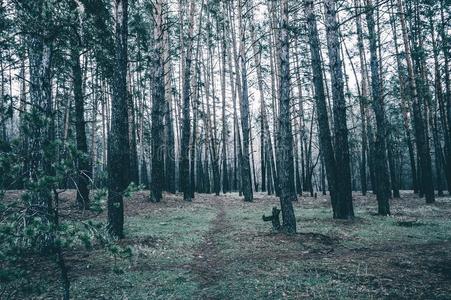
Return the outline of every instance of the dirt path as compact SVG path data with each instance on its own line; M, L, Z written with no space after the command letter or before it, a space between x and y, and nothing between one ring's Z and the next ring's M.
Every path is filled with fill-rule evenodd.
M195 252L194 251L193 259L190 266L195 275L199 278L201 290L207 292L206 295L202 295L202 299L214 299L206 290L210 287L215 285L221 279L224 262L224 258L221 252L222 247L220 245L220 237L226 234L230 227L229 221L226 217L226 210L222 201L217 203L218 214L211 223L211 227L205 235L204 240L199 246Z

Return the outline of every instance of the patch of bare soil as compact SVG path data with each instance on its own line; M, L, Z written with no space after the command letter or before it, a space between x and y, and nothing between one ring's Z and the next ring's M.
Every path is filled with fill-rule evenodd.
M212 222L211 227L204 237L204 241L202 243L194 253L190 268L194 273L200 279L201 289L204 290L216 284L220 279L224 263L224 259L221 253L221 248L219 244L218 237L225 234L229 227L223 202L221 202L216 205L219 211L216 217ZM208 295L204 295L202 299L213 299Z
M333 259L337 265L337 269L341 271L341 277L345 280L364 287L380 297L387 297L407 299L430 298L438 298L444 295L451 295L451 253L450 248L451 242L438 242L429 244L405 245L385 245L381 247L376 247L337 251Z
M242 232L238 241L252 250L240 253L233 257L227 258L227 262L237 261L246 262L254 261L256 263L268 261L272 261L287 262L296 260L319 259L332 255L335 250L339 245L339 240L322 234L309 232L310 233L299 233L292 235L287 235L283 233L276 233L274 232L262 234L257 234L250 232Z
M234 261L256 264L272 261L287 263L291 261L304 261L313 268L315 273L322 273L326 274L339 282L346 282L358 296L359 291L368 291L372 295L383 298L417 299L422 298L441 298L446 299L451 296L451 241L447 241L425 244L391 244L389 240L385 245L368 245L360 249L349 248L340 242L339 238L317 233L301 233L294 235L287 235L269 232L265 233L243 229L232 237L234 243L240 243L248 249L231 257L221 258L220 264L225 265ZM449 208L449 198L437 198L437 203L425 206L424 200L411 193L404 193L402 199L392 199L392 209L398 226L409 227L423 226L421 222L417 221L418 211L423 206L434 210L433 217L439 219L447 218L450 209L438 210L434 208ZM210 243L216 233L224 233L224 229L215 227L211 232L203 253L207 257L204 266L207 284L214 282L217 277L218 270L208 271L210 269L219 267L217 258L207 259L212 255L217 255L218 250L214 242ZM293 204L303 207L328 207L329 201L328 197L319 198L307 197ZM356 207L367 208L369 213L376 208L376 200L373 194L368 197L355 196ZM263 205L269 207L276 203L274 197L260 195L260 199L253 203L231 202L232 206L259 206ZM370 225L368 220L358 217L352 222L340 222L332 219L323 221L332 222L337 226L349 228L353 226ZM300 222L315 221L311 220L300 220Z
M211 288L220 282L229 263L236 262L245 262L250 265L273 261L288 264L293 261L305 261L305 268L298 271L308 274L309 268L316 274L323 274L351 286L357 298L360 291L367 291L376 298L392 298L401 299L436 298L449 299L451 295L451 240L425 244L403 244L387 242L382 245L363 244L361 248L350 248L342 241L346 238L310 232L287 235L271 232L269 224L266 232L253 227L236 227L227 216L227 211L268 208L278 204L278 198L260 193L256 193L254 203L244 203L237 193L218 196L197 194L193 202L183 202L181 195L164 194L164 200L159 203L149 203L148 198L148 191L140 191L125 199L125 214L129 216L146 214L152 211L170 209L192 209L208 207L217 210L217 214L211 223L210 228L204 236L203 241L194 252L192 261L187 265L155 264L144 257L139 257L139 264L131 266L131 270L165 270L173 268L182 268L192 271L200 283L200 299L215 299ZM404 192L401 199L391 199L392 213L398 226L407 227L423 226L421 219L424 215L439 220L449 219L451 215L451 201L449 197L437 198L436 204L426 205L424 200L410 192ZM88 270L86 264L96 260L96 251L88 253L81 250L67 253L67 263L71 268L70 273L71 279L83 276L111 272L111 268L99 262L91 264ZM61 210L65 216L72 218L91 218L95 213L79 211L75 203L75 191L66 191L61 194ZM301 197L294 205L304 209L330 207L329 196L318 195L318 197ZM374 195L361 196L354 192L354 205L360 209L360 214L370 214L376 211L377 203ZM26 269L32 274L49 276L55 273L55 266L45 260L35 261L30 264L28 259ZM123 239L120 243L124 246L128 245L151 248L166 241L149 236ZM330 222L339 227L346 228L363 225L371 226L368 220L357 216L354 222L339 222L331 218L320 222ZM233 244L235 252L228 256L223 255L228 246L223 244L225 236L229 239L228 243ZM6 194L8 202L19 197L22 191L11 191ZM299 219L300 223L316 222L315 217L309 219ZM104 212L98 218L105 218Z

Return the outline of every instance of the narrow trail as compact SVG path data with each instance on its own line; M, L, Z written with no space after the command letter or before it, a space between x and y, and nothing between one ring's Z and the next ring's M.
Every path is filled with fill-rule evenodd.
M230 226L229 221L226 217L226 210L222 201L218 201L217 207L218 209L218 213L215 218L211 221L211 227L204 236L204 241L199 246L192 256L194 256L190 266L195 275L199 278L201 294L209 288L217 284L221 277L224 263L224 259L221 252L220 242L220 238L226 234ZM215 299L209 292L210 296L202 295L202 299Z

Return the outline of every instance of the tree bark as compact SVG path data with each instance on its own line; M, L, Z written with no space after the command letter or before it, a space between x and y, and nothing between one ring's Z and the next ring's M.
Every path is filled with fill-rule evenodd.
M162 194L164 175L164 158L163 137L164 131L163 118L165 106L164 72L163 51L163 0L156 0L153 7L154 9L154 46L152 58L152 77L153 81L152 94L152 111L151 115L152 119L152 126L151 130L152 136L152 159L150 202L159 202L162 198Z
M362 24L359 6L360 6L360 0L355 1L356 10L356 14L357 46L359 51L359 55L361 74L361 86L359 90L359 103L361 123L361 133L362 137L361 144L361 156L360 175L361 187L362 195L365 196L367 192L367 152L368 148L367 135L367 125L366 121L368 96L369 96L368 89L368 80L367 67L365 57L365 53L363 35Z
M222 66L221 75L221 86L222 108L222 190L224 194L230 191L230 186L229 181L227 160L228 158L227 144L228 136L228 123L226 117L226 60L227 44L226 35L225 20L222 20L221 27L222 31L221 50L222 50L221 55ZM226 6L223 2L222 6L224 14L225 15ZM233 70L229 70L230 72Z
M417 81L413 66L412 55L409 44L402 0L397 0L399 14L401 25L403 39L408 72L409 76L409 86L413 103L414 127L419 160L420 164L420 175L421 189L426 197L426 203L433 203L435 200L432 173L431 156L429 150L429 142L426 135L424 121L421 109L422 105L419 94L416 81Z
M115 20L115 57L113 89L113 93L111 107L111 125L108 140L108 226L111 234L119 238L123 237L124 212L123 201L123 193L129 183L130 153L129 142L127 102L127 89L126 85L127 69L128 7L128 0L115 0L114 6Z
M80 209L89 209L89 191L88 186L90 178L90 167L85 125L84 112L83 82L81 66L80 65L80 55L77 47L73 46L71 53L74 96L75 110L75 122L77 151L79 152L77 159L78 174L76 183L77 187L77 202Z
M393 10L393 2L391 2L391 14L390 19L393 31L393 34L395 51L397 67L397 72L400 85L400 95L401 101L400 105L403 116L403 123L409 155L409 159L411 168L412 180L412 186L414 193L418 193L418 189L417 170L416 166L414 149L414 145L412 141L412 135L410 126L411 122L410 117L410 107L408 99L406 94L407 90L405 81L405 77L403 75L405 69L401 62L398 44L395 17Z
M373 98L372 105L375 114L377 129L376 133L375 152L374 157L375 179L376 187L375 187L378 204L378 214L386 216L390 214L389 200L390 196L390 190L389 175L387 167L386 138L386 124L383 99L381 93L382 93L380 81L379 64L377 53L377 38L375 29L374 14L374 7L371 0L365 0L366 8L366 18L367 22L370 48L371 61L370 65L371 67L372 83L372 94Z
M173 119L172 86L171 82L172 78L172 67L169 46L170 42L168 33L169 19L166 15L163 33L163 70L164 74L165 106L164 118L165 124L165 173L165 189L170 193L175 193L176 189L175 178L176 174L175 155L175 141ZM168 14L168 8L164 13Z
M212 27L210 15L207 11L208 15L207 34L208 35L207 40L208 45L211 45L208 48L208 57L207 61L209 65L206 68L205 73L207 74L206 89L207 115L206 114L207 124L207 130L209 134L210 138L208 142L210 143L210 153L213 177L213 191L218 197L221 189L220 184L221 179L220 177L219 156L219 152L217 148L218 142L216 130L216 106L215 83L213 63L214 50L214 46L211 40L212 31ZM210 107L209 103L210 95L210 82L211 84L211 94L213 110L212 115L210 112ZM213 118L213 124L211 124L211 120L210 116L214 117Z
M336 168L328 117L325 91L324 86L323 73L320 52L320 44L314 11L313 0L305 0L304 3L307 20L308 34L310 47L310 51L312 71L315 94L315 101L317 109L319 133L319 138L320 148L324 159L327 178L330 194L334 217L336 217L337 206L335 188Z
M429 27L430 27L432 43L433 47L434 67L435 70L434 75L435 98L438 105L438 109L440 116L440 124L442 128L443 135L444 141L444 158L443 165L449 194L451 191L451 126L448 121L446 110L447 110L445 102L447 94L443 95L442 84L442 75L440 70L439 57L439 50L436 42L434 25L432 7L430 7L429 16ZM445 85L447 85L446 80L446 76L450 76L445 74ZM445 62L445 70L447 67L447 64ZM435 125L438 127L438 120ZM447 69L444 73L449 72ZM440 142L436 145L439 146ZM449 95L448 98L449 101Z
M282 230L287 233L296 233L296 221L292 201L296 196L292 188L292 183L294 179L293 158L293 143L290 112L290 89L289 50L288 23L288 0L281 0L281 11L278 55L280 63L279 104L279 125L280 143L278 148L279 164L280 201L281 205L283 223Z
M183 116L182 125L181 154L180 172L181 188L184 194L184 201L192 201L192 196L190 191L189 149L190 125L190 86L191 70L193 46L194 17L195 13L195 1L191 0L190 5L189 27L188 34L188 39L186 47L186 52L184 56L183 85L183 103L182 112Z
M325 0L327 42L331 75L334 121L335 153L336 167L340 172L340 176L337 176L336 181L337 205L336 218L341 219L350 219L354 217L352 198L350 159L348 140L348 130L346 120L346 102L344 94L344 88L342 62L340 54L340 50L339 31L337 19L337 14L335 6L335 1L331 0Z
M242 149L241 172L241 179L244 198L244 201L249 202L253 201L252 183L251 176L249 152L249 101L247 71L247 63L245 50L246 36L242 11L243 1L239 0L238 3L238 17L240 37L239 55L241 68L241 80L240 85L241 99L240 103L241 121L243 146Z

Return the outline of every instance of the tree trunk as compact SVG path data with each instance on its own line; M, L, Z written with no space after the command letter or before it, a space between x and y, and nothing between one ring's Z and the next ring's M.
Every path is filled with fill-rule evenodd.
M258 182L256 176L255 164L254 153L253 139L252 132L252 121L251 115L249 120L250 128L249 132L250 136L250 148L252 167L252 173L253 177L252 177L254 185L254 189L257 193L258 191ZM252 180L251 181L252 183Z
M199 159L196 160L196 151L200 154L200 150L196 143L197 143L198 127L197 129L199 110L200 81L201 83L200 76L199 56L201 52L200 47L202 24L203 7L201 7L199 17L199 24L198 29L195 62L194 68L195 72L194 76L191 76L191 87L194 91L194 97L192 102L193 110L193 120L192 143L192 147L190 147L189 156L190 154L190 191L192 199L194 199L196 190L200 192L202 188L198 188L198 184L202 180L196 180L196 170L202 170L201 155L199 155ZM203 175L198 174L198 178ZM199 167L195 166L199 163Z
M136 126L135 109L134 96L130 89L127 95L128 108L129 130L129 138L130 156L130 160L129 181L137 184L139 181L139 168L136 138Z
M431 39L432 39L435 75L434 85L435 87L435 98L438 105L438 110L440 114L440 124L442 128L443 135L444 141L444 159L443 164L448 190L451 193L451 126L448 122L446 111L447 109L445 104L446 96L447 95L443 95L441 74L439 60L439 48L438 50L435 34L433 18L433 12L429 10L429 22L431 33ZM445 85L446 83L446 76L450 76L445 74ZM438 120L436 123L436 127L438 127ZM446 69L444 73L448 72ZM441 145L439 142L437 146ZM445 63L445 69L447 66ZM449 100L449 94L448 97Z
M93 62L91 60L91 73L95 75L94 84L96 91L94 93L94 98L92 107L91 122L92 123L91 128L91 145L90 149L91 153L90 152L91 170L91 180L94 186L96 183L95 179L97 175L96 171L97 169L97 152L98 148L96 148L97 142L96 138L97 128L98 103L100 93L96 90L100 88L99 87L97 68L96 69L96 73L94 70Z
M332 145L332 141L329 124L327 109L326 97L325 93L322 66L320 54L320 44L313 3L313 0L306 0L304 1L307 20L308 33L310 48L311 62L314 88L315 92L315 101L317 109L319 133L319 142L321 151L324 158L326 173L330 194L334 217L336 217L337 206L336 202L335 187L336 170L334 153Z
M30 36L28 39L30 70L30 93L31 107L30 114L31 120L36 120L43 117L44 122L38 122L28 121L27 126L30 136L30 145L29 149L30 155L30 178L31 183L36 183L40 180L42 176L52 176L52 170L49 149L53 139L51 123L52 113L51 86L52 45L38 36ZM45 192L39 195L33 194L31 200L33 204L49 210L51 204L52 198L50 194ZM48 211L41 211L40 213L44 214Z
M189 163L190 116L190 86L191 70L193 46L194 17L195 13L195 1L191 0L190 5L189 27L188 34L188 39L186 47L183 75L183 105L182 109L183 113L182 128L181 151L180 176L181 188L184 194L184 201L191 201L192 197L190 190Z
M306 132L305 128L304 109L304 103L302 87L302 82L300 74L299 56L296 51L302 51L299 48L299 39L296 39L297 44L295 54L295 71L298 90L298 102L299 110L298 114L299 122L299 141L294 143L296 143L295 148L300 150L301 170L299 172L299 166L296 166L296 176L300 179L296 178L296 182L299 187L298 194L302 196L303 189L305 188L305 160L304 158L306 153L303 150L303 143ZM299 154L295 153L296 157L296 164L298 164L298 155Z
M20 133L21 151L23 159L22 164L22 174L24 174L24 178L20 182L18 187L19 189L24 188L24 182L28 179L29 173L29 159L30 155L28 150L29 148L29 140L30 138L26 132L26 125L27 123L25 118L27 110L27 93L26 89L25 68L25 57L21 57L20 76L20 90L19 99L20 103L19 108L20 112L19 115L20 129Z
M169 19L166 15L164 27L166 28L163 32L163 63L165 99L165 110L164 114L165 128L165 176L165 190L171 193L176 193L176 187L175 178L176 174L175 155L175 143L173 119L172 86L171 82L172 78L172 67L169 46L170 42L168 33ZM164 12L168 14L168 11Z
M77 47L73 46L71 53L72 66L73 86L74 91L75 113L76 144L79 155L77 158L78 172L76 186L77 184L77 200L78 206L82 209L89 209L89 191L88 187L91 167L90 167L88 149L86 137L86 132L84 114L84 104L82 74L80 63L80 55Z
M361 123L361 133L362 137L361 146L361 156L360 175L361 187L362 195L365 196L367 192L367 152L368 148L367 135L366 113L369 93L368 92L368 79L367 66L365 58L365 53L363 35L362 25L360 11L361 10L357 8L360 6L360 0L355 0L356 12L356 18L357 40L357 44L359 52L359 56L361 73L361 85L359 91L359 103Z
M226 37L225 20L223 20L222 25L222 30L221 51L222 49L221 58L222 63L221 78L221 86L222 108L222 176L222 190L224 194L230 191L227 162L228 156L227 146L228 134L228 123L226 119L226 56L227 44ZM222 7L225 15L226 6L223 2ZM233 70L229 70L230 72Z
M153 81L152 94L152 112L151 116L152 120L152 126L151 130L152 138L152 151L151 185L150 198L150 202L159 202L162 198L162 194L164 175L164 158L163 139L164 127L163 122L163 118L165 106L164 71L163 52L163 5L162 0L156 0L153 7L154 9L154 46L152 58L152 77Z
M326 22L327 40L332 86L333 107L334 117L335 153L336 167L340 172L340 176L337 176L336 181L337 205L336 218L341 219L350 219L354 217L352 197L350 162L348 139L348 132L346 120L346 101L344 95L344 88L342 62L340 54L339 29L337 20L335 4L334 0L325 0Z
M195 71L195 76L192 76L192 82L191 86L195 91L194 99L192 104L193 108L193 122L192 139L192 143L189 151L190 159L190 191L192 199L194 199L196 191L200 192L198 185L199 180L196 183L196 163L201 165L201 159L196 161L196 151L200 151L197 148L198 128L199 102L200 71L199 64L197 57L196 58L195 67L196 73Z
M444 59L445 87L446 94L445 98L446 102L446 113L448 124L448 134L451 140L451 90L450 77L449 54L450 56L449 47L449 43L443 41L449 40L449 35L447 34L446 27L447 23L444 16L444 10L446 1L440 0L440 12L441 28L440 32L442 43L442 49ZM448 170L451 178L451 170L450 172L451 167L448 166ZM451 186L448 186L448 191L451 195ZM449 149L448 157L451 154L451 149Z
M221 179L220 177L219 156L219 152L217 149L218 142L216 131L216 106L215 83L213 63L214 51L214 46L211 40L212 30L212 26L210 18L210 15L207 11L208 19L207 29L208 33L207 42L210 46L208 49L208 61L209 63L208 70L204 70L207 75L206 88L207 116L206 114L208 128L207 129L210 135L210 138L208 142L210 142L210 154L212 167L213 179L213 191L218 197L221 189L220 184ZM211 82L211 94L213 110L212 115L210 112L210 104L209 106L210 92L209 87ZM210 116L214 117L213 118L213 124L211 124L211 120Z
M409 90L410 88L413 103L414 127L419 160L420 162L420 168L421 177L420 179L422 192L426 195L426 203L432 203L435 201L434 190L432 175L431 156L429 150L429 142L425 133L425 126L421 108L422 107L417 87L416 76L413 68L412 55L410 49L402 2L402 0L397 0L398 7L403 39L408 72L409 76Z
M113 89L113 93L111 107L111 126L108 139L108 224L111 234L119 238L123 237L124 212L123 201L123 193L129 183L130 154L128 129L127 96L126 78L127 76L127 44L128 28L127 24L128 20L128 0L115 0L114 10L115 12L115 57Z
M253 200L251 173L250 167L249 146L249 104L247 72L247 63L245 50L246 46L245 44L246 40L245 35L245 31L242 10L243 5L242 0L238 0L238 17L240 37L239 54L241 69L241 81L240 88L241 95L240 108L241 118L242 136L243 144L241 166L241 179L244 198L244 201L249 202Z
M390 19L393 31L394 43L399 83L400 83L400 93L401 103L400 105L403 116L403 123L404 129L406 136L406 140L408 148L412 177L412 186L414 193L418 193L417 169L415 159L414 146L412 141L412 137L410 125L411 124L410 115L410 106L406 94L407 90L406 87L405 78L403 75L405 69L401 62L401 59L398 46L396 25L394 12L393 11L393 1L391 1L391 14Z
M283 223L282 230L287 233L296 233L296 221L292 201L296 196L292 188L292 183L294 179L293 158L293 143L290 112L290 89L289 50L288 23L288 0L281 0L281 10L280 27L278 46L279 46L278 53L280 64L279 103L279 125L280 143L278 148L279 164L280 201L281 205Z
M394 141L391 133L388 133L388 142L387 151L388 157L387 155L389 165L390 179L391 184L392 196L395 198L400 198L400 193L399 189L400 189L398 178L397 171L396 172L398 166L396 163L394 151L395 143Z
M231 87L231 94L233 105L233 159L232 190L238 190L237 157L238 157L237 152L237 133L238 135L237 118L236 97L237 95L233 75L232 57L231 52L231 48L227 46L227 53L229 70L230 70L229 74L229 78ZM234 40L231 41L234 43L232 44L234 52L234 59L236 64L236 54ZM233 30L229 24L227 30L233 35ZM230 10L229 6L228 13L228 17L231 22ZM234 39L234 35L232 38Z
M260 126L261 148L261 161L262 183L262 192L265 192L267 184L265 184L266 175L266 168L269 168L267 172L271 172L271 166L267 166L265 163L265 151L270 156L269 160L273 161L273 149L271 137L271 133L267 117L264 97L265 93L263 88L264 82L262 71L261 60L261 50L262 46L255 36L255 29L253 25L253 15L250 21L250 30L251 42L253 47L253 51L254 61L256 69L257 75L257 83L259 92L260 102L260 116L261 122Z
M371 60L372 90L373 99L372 104L375 115L377 128L376 134L375 151L374 157L375 179L376 187L375 187L378 204L378 214L386 216L390 214L389 200L390 196L390 191L389 174L387 168L386 137L386 124L383 99L381 93L382 93L380 81L379 64L377 53L377 41L374 18L374 7L371 0L365 0L366 8L366 18L367 22L369 39Z

